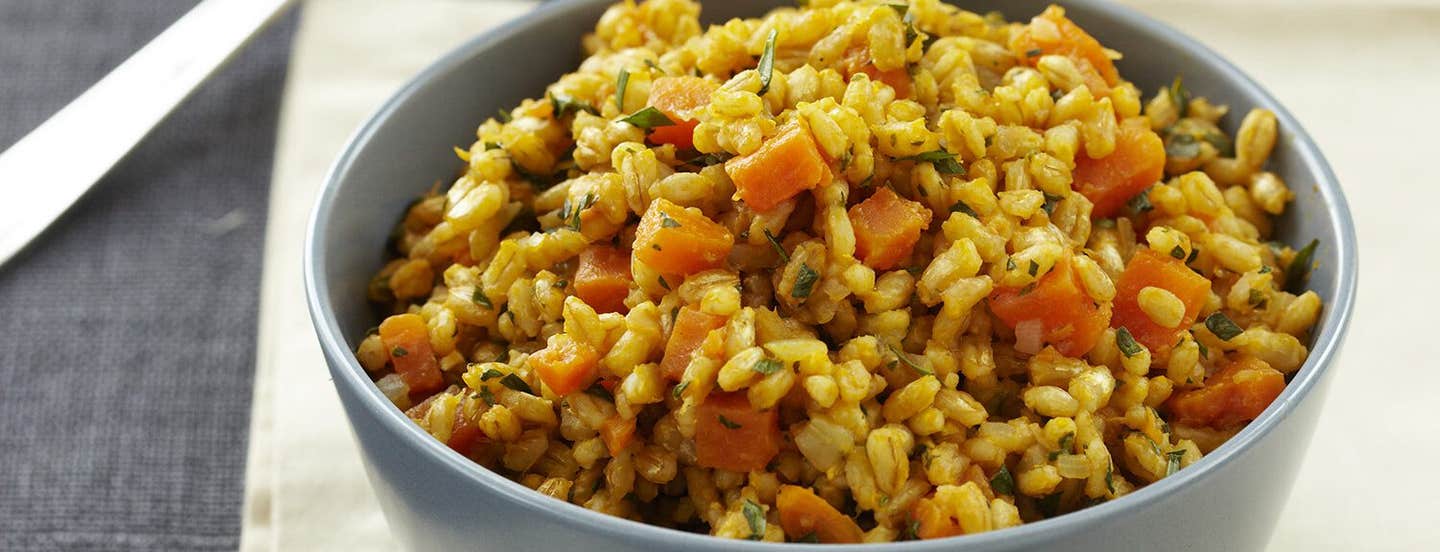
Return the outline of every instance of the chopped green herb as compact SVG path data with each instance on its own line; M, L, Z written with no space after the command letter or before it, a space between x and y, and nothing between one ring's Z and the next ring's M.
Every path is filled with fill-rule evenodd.
M1258 274L1264 274L1271 273L1274 269L1268 265L1264 265L1258 270Z
M490 389L486 388L482 388L478 393L481 399L485 401L488 405L494 405L496 402L493 393Z
M751 533L748 540L763 540L766 530L766 518L764 512L759 505L747 498L742 507L742 512L749 526Z
M1014 495L1014 481L1012 476L1007 467L1002 465L1000 469L990 480L990 485L993 491L998 494Z
M1182 449L1178 449L1166 453L1165 455L1167 459L1166 478L1180 470L1181 466L1181 462L1186 451Z
M1069 432L1060 439L1058 444L1060 450L1068 452L1072 450L1072 446L1075 438L1075 432Z
M495 310L492 302L484 292L482 288L477 287L472 294L472 302L473 302L489 310Z
M1305 284L1313 264L1314 255L1319 243L1318 239L1313 239L1307 245L1297 252L1292 260L1285 269L1285 275L1284 290L1297 295L1303 293Z
M1181 260L1185 259L1187 255L1183 247L1177 244L1171 251L1170 254L1173 258Z
M904 364L912 370L923 376L930 375L934 375L933 371L916 363L902 350L893 345L887 343L887 346L896 357L898 361Z
M1043 54L1043 50L1036 48L1037 49L1032 49L1025 52L1026 57L1029 58L1039 57Z
M1220 312L1215 312L1205 319L1205 324L1208 329L1223 341L1228 341L1241 334L1243 330L1224 314Z
M703 168L721 163L729 159L732 155L725 152L721 152L705 154L700 154L697 152L692 152L696 155L683 159L684 164L700 168Z
M617 78L616 101L617 108L620 112L624 112L624 98L626 90L628 86L628 82L630 75L628 71L622 68L619 72Z
M1006 271L1012 271L1016 269L1017 265L1012 257L1007 257L1006 262Z
M552 285L553 288L558 289L565 289L568 285L568 279L557 279Z
M863 188L868 187L872 185L872 181L874 177L874 173L873 172L856 185L858 187Z
M1264 293L1258 289L1251 288L1248 294L1247 303L1251 306L1258 309L1263 309L1268 301Z
M1182 76L1177 75L1175 79L1167 90L1168 93L1179 117L1183 118L1187 115L1188 109L1188 104L1191 96L1188 90L1184 87Z
M812 292L814 285L819 278L819 274L807 264L802 262L790 295L792 298L801 299L808 298Z
M1031 282L1021 288L1017 294L1017 296L1022 296L1032 293L1036 286L1036 282Z
M1201 151L1200 144L1193 135L1180 133L1172 135L1164 147L1167 158L1178 159L1194 159L1200 156Z
M659 110L652 106L647 107L620 120L642 129L650 129L663 126L674 126L676 123Z
M1122 326L1116 332L1116 345L1127 358L1142 353L1142 347L1138 344L1129 330Z
M1185 260L1185 263L1188 264L1194 261L1198 256L1199 248L1192 248L1191 252Z
M905 160L921 162L928 162L932 164L939 173L946 174L964 175L966 171L957 161L954 154L944 150L935 150L917 155L897 158L897 160Z
M660 68L654 60L646 59L644 62L647 66L655 72L659 73L663 75L666 73L661 67Z
M742 427L741 425L730 420L723 415L717 415L717 418L720 424L726 428L731 430L738 429Z
M669 216L669 215L662 212L661 215L661 228L675 228L682 227L680 223Z
M852 161L853 157L851 150L846 150L842 155L839 161L839 172L844 172Z
M1202 357L1208 359L1208 348L1201 342L1197 340L1196 344Z
M1029 275L1033 277L1037 275L1039 267L1038 262L1034 260L1031 260L1028 267L1027 272Z
M511 373L504 376L500 381L501 384L511 389L517 391L534 395L534 392L528 384L516 374Z
M768 91L772 78L777 34L777 30L772 28L767 37L763 52L758 63L757 69L760 79L761 87L757 94L762 96Z
M683 381L672 389L672 397L677 400L681 399L685 390L689 387L690 383L689 381Z
M1113 463L1107 466L1105 478L1106 487L1111 494L1114 494L1116 491L1113 478Z
M393 358L399 358L408 355L408 351L402 347L397 346L392 349L390 353Z
M1207 131L1200 139L1211 144L1216 150L1220 156L1227 157L1234 157L1233 142L1226 136L1220 132L1212 131Z
M503 123L508 123L512 121L513 117L510 112L503 109L497 109L497 116L499 120Z
M1153 206L1148 198L1149 188L1141 192L1127 201L1126 206L1132 214L1139 214L1153 210Z
M491 379L499 378L504 377L505 374L496 369L487 369L481 376L481 381L487 381Z
M1058 205L1059 202L1064 199L1062 196L1049 194L1050 193L1043 193L1045 201L1042 205L1042 210L1048 215L1052 215L1054 210Z
M666 280L663 275L658 275L657 280L660 286L666 290L670 290L671 288L670 284Z
M960 212L977 219L979 218L978 213L965 203L962 201L956 201L949 209L950 212Z
M767 375L775 373L784 367L783 363L778 360L767 358L765 358L758 361L752 366L752 370L763 375Z
M818 536L815 531L812 531L798 538L795 542L800 543L820 543Z
M584 111L597 116L600 111L588 103L570 98L554 94L548 94L552 105L553 117L558 119L567 115L575 114L580 111Z

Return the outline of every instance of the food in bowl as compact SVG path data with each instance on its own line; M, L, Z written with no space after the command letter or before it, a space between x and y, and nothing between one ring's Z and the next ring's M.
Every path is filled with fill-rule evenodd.
M882 542L975 533L1051 517L1122 496L1197 462L1261 413L1303 363L1321 300L1304 288L1315 244L1296 250L1272 240L1272 221L1293 197L1281 177L1263 170L1277 134L1274 114L1253 109L1231 137L1218 126L1227 109L1190 95L1180 78L1148 100L1114 68L1117 57L1053 6L1024 24L934 3L819 2L701 30L698 4L680 0L613 5L583 42L587 59L543 93L480 124L459 179L418 199L395 230L394 258L373 279L369 296L391 313L360 344L356 356L387 396L422 428L458 453L541 493L613 515L730 538L800 542Z

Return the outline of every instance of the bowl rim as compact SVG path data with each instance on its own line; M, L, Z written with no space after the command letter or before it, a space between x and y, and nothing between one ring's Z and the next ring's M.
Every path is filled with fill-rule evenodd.
M347 346L329 298L330 284L321 278L328 245L317 240L331 219L340 184L346 180L360 149L410 96L439 76L458 69L468 60L548 19L566 17L565 12L574 5L610 0L575 0L546 3L503 25L472 38L426 67L395 92L352 134L326 174L306 228L302 265L307 307L337 390L353 392L385 429L419 454L429 457L454 476L464 478L494 494L505 506L517 507L556 523L625 540L683 546L699 550L793 551L798 550L861 551L878 549L877 544L823 545L734 541L618 518L547 497L468 460L431 437L396 408L371 381ZM1067 2L1112 20L1119 28L1144 29L1151 34L1167 37L1179 48L1192 51L1259 105L1271 109L1292 140L1301 163L1315 170L1314 185L1324 201L1326 218L1333 222L1338 261L1334 299L1326 308L1333 315L1315 338L1309 357L1274 403L1246 427L1191 467L1122 497L1067 514L997 531L932 540L883 543L897 550L918 551L950 550L957 546L980 548L1001 543L1011 546L1041 541L1058 532L1069 532L1116 519L1163 500L1176 491L1200 484L1223 465L1237 459L1278 426L1315 387L1335 362L1353 314L1358 277L1358 255L1354 221L1337 177L1306 130L1274 96L1224 57L1197 40L1133 8L1098 0L1074 0Z

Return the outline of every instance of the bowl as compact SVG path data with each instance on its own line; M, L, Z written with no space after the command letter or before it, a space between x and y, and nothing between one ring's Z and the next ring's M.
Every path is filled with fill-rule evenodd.
M475 126L498 109L533 96L581 60L579 41L613 0L583 0L546 4L502 28L477 37L429 66L388 100L353 136L326 178L306 236L304 275L309 309L336 388L355 435L372 485L397 540L410 549L780 551L808 550L1003 551L1058 548L1073 551L1213 549L1257 550L1268 542L1309 443L1353 308L1358 265L1353 221L1333 172L1297 120L1253 80L1205 46L1165 25L1122 6L1096 0L1067 2L1068 14L1108 46L1126 54L1117 66L1144 91L1154 91L1181 73L1192 91L1232 107L1222 126L1233 130L1250 107L1265 107L1277 113L1280 135L1270 164L1296 191L1295 203L1277 223L1277 237L1295 245L1319 237L1318 264L1309 281L1326 306L1313 338L1310 357L1278 399L1255 421L1198 463L1122 498L1073 513L1004 530L940 540L874 545L769 544L718 539L611 517L541 495L465 459L425 433L385 399L352 355L358 339L379 318L365 299L367 279L382 265L387 236L407 205L436 180L452 176L457 165L451 146L473 142ZM706 24L761 14L790 0L734 0L706 4L701 17ZM1001 4L958 1L982 11L998 7L1010 20L1027 20L1046 6L1045 0L1018 0Z

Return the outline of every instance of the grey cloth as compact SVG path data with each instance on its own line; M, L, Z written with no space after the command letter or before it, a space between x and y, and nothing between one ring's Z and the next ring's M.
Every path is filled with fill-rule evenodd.
M293 14L269 30L207 84L38 241L0 271L0 550L142 549L147 550L232 549L238 545L254 359L261 254L277 118L294 21ZM0 149L8 147L192 7L196 0L0 0ZM79 137L73 155L85 156L85 140Z

